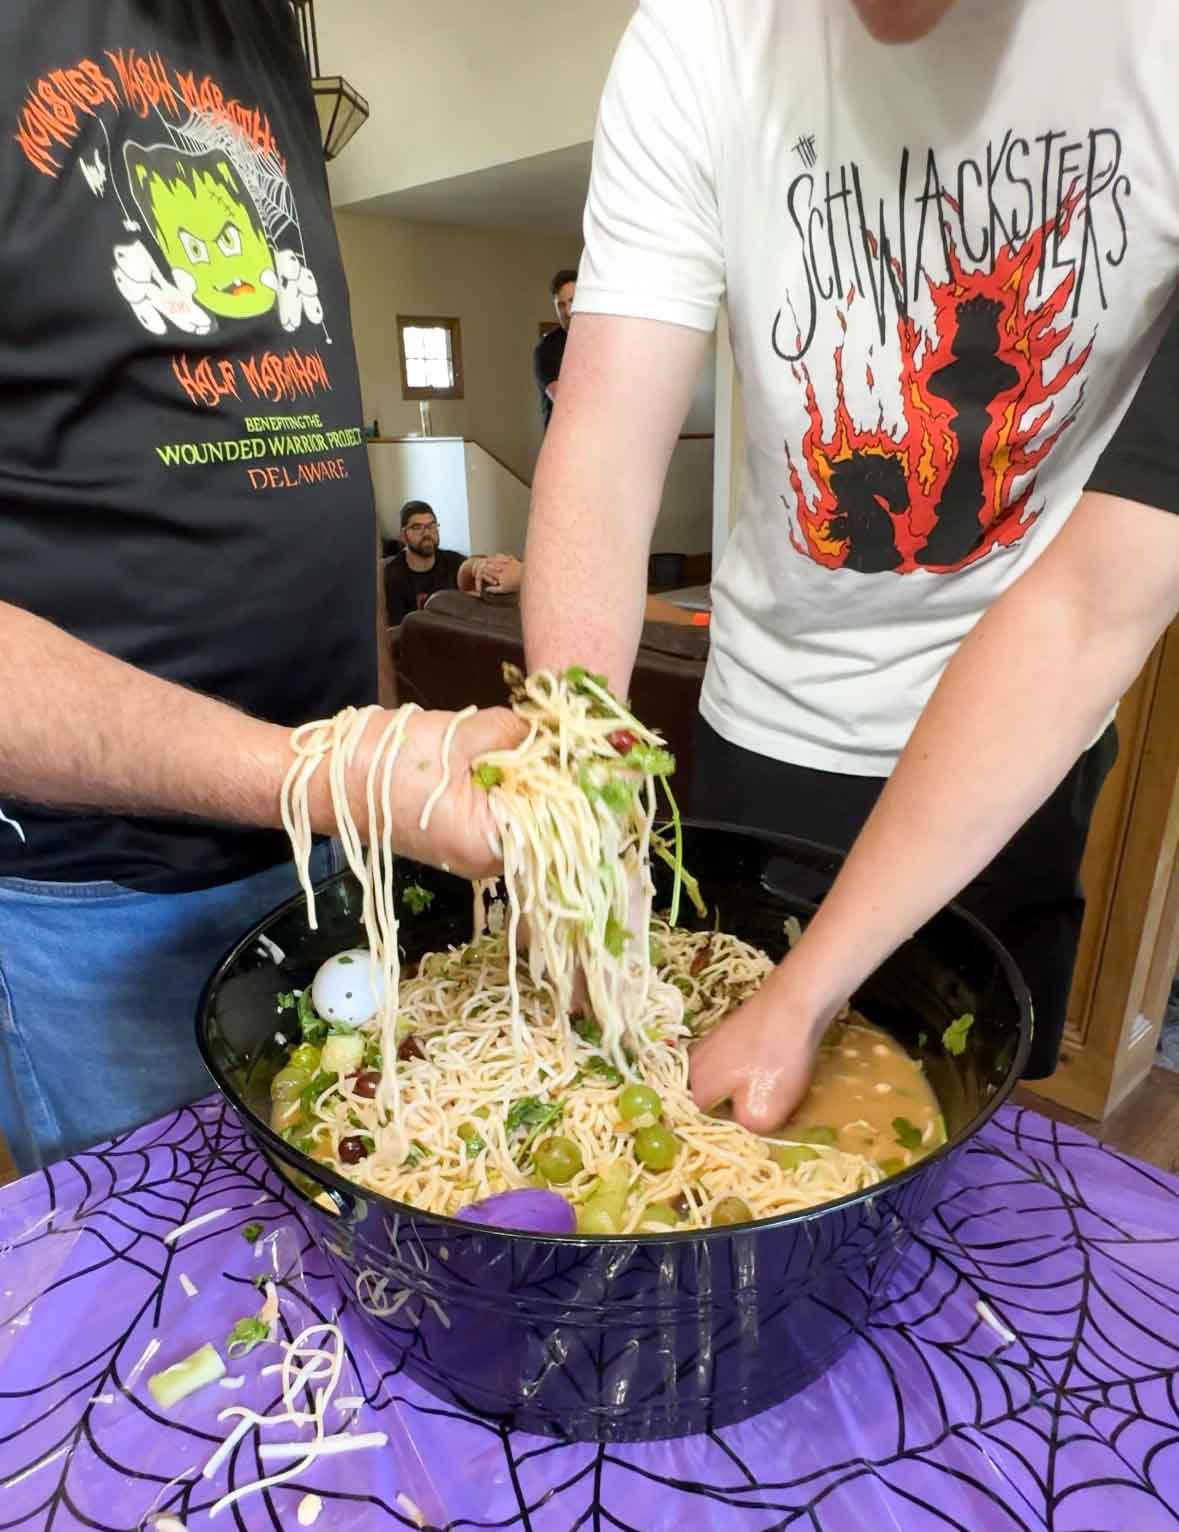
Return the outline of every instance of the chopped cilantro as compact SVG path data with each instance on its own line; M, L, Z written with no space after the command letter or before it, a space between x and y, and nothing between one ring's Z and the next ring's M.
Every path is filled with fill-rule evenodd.
M590 682L603 691L609 692L608 681L605 675L589 672L582 666L572 666L565 671L562 678L569 687L578 692L584 692L588 690L586 683Z
M909 1150L916 1150L922 1146L922 1132L909 1119L902 1117L893 1118L892 1125L896 1141L902 1148Z
M599 796L608 809L617 814L623 814L630 808L634 795L634 784L619 778L608 778L599 790Z
M319 1071L300 1094L299 1100L303 1112L309 1116L314 1112L317 1099L327 1090L338 1082L338 1076L335 1072Z
M530 1138L560 1120L564 1109L560 1103L545 1102L536 1097L525 1097L513 1103L509 1109L505 1121L506 1133L513 1135L525 1130Z
M227 1337L225 1347L227 1355L235 1360L245 1356L261 1343L268 1339L269 1329L266 1323L257 1317L239 1319Z
M402 892L402 903L415 915L419 915L429 908L435 897L434 892L417 883L413 883L406 886Z
M263 1227L260 1223L252 1222L244 1227L243 1232L243 1238L251 1245L256 1243L262 1237L263 1231Z
M487 792L499 785L503 778L503 769L485 762L472 769L472 777L476 785Z
M663 777L672 775L676 769L675 757L665 749L653 746L635 745L622 760L624 766L652 776Z
M353 959L346 954L342 954L337 957L337 964L340 966L350 965L353 963Z
M282 992L276 998L276 1012L281 1015L285 1010L297 1008L298 1000L294 992Z
M602 1035L600 1026L593 1018L582 1015L571 1018L571 1024L574 1031L582 1040L594 1045L600 1044Z
M966 1012L949 1025L942 1033L942 1042L946 1051L955 1057L964 1054L968 1035L974 1023L974 1015Z
M314 1009L310 986L300 994L298 1005L298 1014L303 1041L315 1045L321 1045L328 1034L328 1024L318 1016Z
M621 1083L623 1076L617 1068L602 1056L596 1055L590 1059L581 1075L596 1078L606 1085L614 1086Z
M604 944L608 952L616 959L622 959L626 943L634 935L619 923L612 912L608 918L604 934Z

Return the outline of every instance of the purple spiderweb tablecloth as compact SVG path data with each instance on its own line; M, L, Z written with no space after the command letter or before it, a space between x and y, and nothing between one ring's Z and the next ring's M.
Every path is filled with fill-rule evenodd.
M384 1364L355 1316L343 1311L350 1356L340 1390L366 1399L355 1430L388 1432L388 1447L319 1463L297 1484L243 1500L214 1519L213 1528L294 1528L300 1496L313 1489L325 1502L316 1529L414 1527L542 1532L771 1532L946 1532L1161 1532L1179 1525L1179 1182L1029 1112L1007 1109L958 1157L946 1191L861 1338L832 1371L783 1407L714 1435L642 1446L569 1445L513 1434L445 1407ZM227 1488L262 1476L253 1436L208 1480L200 1472L227 1430L214 1417L231 1402L264 1406L278 1391L261 1373L266 1347L231 1368L248 1379L236 1394L209 1386L166 1415L155 1409L136 1365L153 1337L161 1342L149 1372L226 1333L259 1299L251 1280L266 1271L278 1279L285 1331L331 1316L341 1301L283 1183L258 1156L233 1116L214 1099L0 1192L0 1529L140 1528L165 1509L194 1529L209 1525L208 1508ZM217 1207L232 1210L166 1247L169 1230ZM1017 1338L1010 1342L978 1317L979 1297ZM240 1231L255 1220L266 1228L256 1252ZM199 1289L186 1297L180 1273Z

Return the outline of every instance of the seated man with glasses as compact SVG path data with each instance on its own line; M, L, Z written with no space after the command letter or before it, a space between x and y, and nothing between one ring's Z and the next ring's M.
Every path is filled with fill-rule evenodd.
M481 595L486 590L519 589L518 561L505 554L465 557L460 553L439 548L439 527L432 507L424 501L409 501L402 508L400 520L403 545L402 550L385 561L384 573L388 621L391 626L397 627L409 613L420 609L435 592L454 589Z

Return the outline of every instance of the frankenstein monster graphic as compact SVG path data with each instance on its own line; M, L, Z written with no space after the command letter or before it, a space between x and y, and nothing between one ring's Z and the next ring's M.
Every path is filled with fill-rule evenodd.
M276 302L277 279L273 254L252 199L226 156L215 151L191 156L166 147L145 148L130 142L124 150L131 188L143 221L151 230L172 271L173 282L187 290L192 300L210 313L226 319L247 319L267 312Z

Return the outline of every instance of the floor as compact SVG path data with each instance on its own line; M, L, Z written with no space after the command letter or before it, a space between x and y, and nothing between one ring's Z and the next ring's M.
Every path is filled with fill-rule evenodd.
M1101 1124L1047 1101L1021 1086L1014 1094L1017 1102L1056 1120L1075 1127L1115 1149L1174 1173L1179 1173L1179 1068L1159 1065L1154 1068L1141 1088L1131 1099Z

